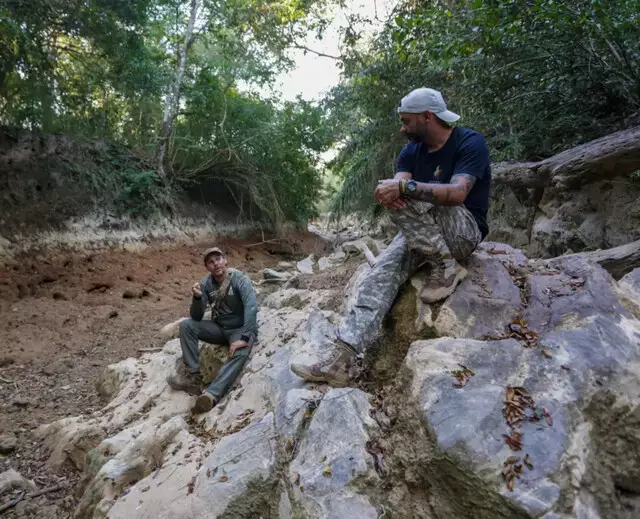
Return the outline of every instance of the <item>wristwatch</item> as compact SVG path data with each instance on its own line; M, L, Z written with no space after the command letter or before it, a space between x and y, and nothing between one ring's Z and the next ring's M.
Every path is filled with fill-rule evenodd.
M400 190L402 195L406 195L408 193L414 193L417 189L417 182L413 180L408 180L404 179L402 180L401 181Z

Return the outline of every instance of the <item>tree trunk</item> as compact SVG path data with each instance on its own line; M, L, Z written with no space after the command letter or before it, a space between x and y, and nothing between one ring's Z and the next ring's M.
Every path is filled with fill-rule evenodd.
M582 257L591 261L595 261L611 274L615 279L619 279L636 268L640 267L640 240L639 240L620 246L614 248L589 252L576 253L546 260L552 265L571 256Z
M183 45L180 53L178 65L173 84L166 97L165 102L163 120L160 138L158 145L157 158L157 174L164 180L166 180L166 173L164 165L168 145L173 129L173 124L179 101L179 97L187 62L188 51L192 43L193 33L198 6L198 0L191 0L190 13L189 21L186 30Z
M640 126L621 131L567 150L540 162L518 163L499 163L493 166L493 182L515 187L526 188L545 187L550 186L562 189L574 189L594 181L610 179L615 177L629 174L640 169Z

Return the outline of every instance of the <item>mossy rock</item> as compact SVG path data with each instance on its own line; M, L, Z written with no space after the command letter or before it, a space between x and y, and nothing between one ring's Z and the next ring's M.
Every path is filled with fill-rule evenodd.
M229 346L227 345L200 343L200 361L202 378L204 383L208 384L213 381L219 372L222 366L227 360L229 356Z

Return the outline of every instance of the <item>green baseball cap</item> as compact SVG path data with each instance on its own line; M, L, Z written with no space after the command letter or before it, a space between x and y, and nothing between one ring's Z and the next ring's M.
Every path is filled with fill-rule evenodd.
M206 264L208 257L212 254L219 254L223 256L225 255L221 249L217 247L211 247L204 251L203 256L203 257L205 264Z

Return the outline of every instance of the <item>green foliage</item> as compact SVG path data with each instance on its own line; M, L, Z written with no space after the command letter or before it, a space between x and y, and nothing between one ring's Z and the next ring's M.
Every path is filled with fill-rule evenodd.
M571 0L562 2L551 0L520 0L513 2L494 0L404 0L372 44L367 46L352 46L344 62L346 79L327 100L327 106L334 118L335 138L345 144L333 166L334 171L345 179L344 187L332 204L335 212L370 208L370 193L378 178L391 176L402 140L397 137L399 125L395 110L401 98L414 88L429 86L443 91L449 105L463 116L461 123L484 133L488 140L494 160L536 160L638 122L640 102L640 0Z
M242 210L275 224L288 219L302 221L314 214L320 182L317 155L328 146L319 109L302 102L283 105L239 92L238 84L263 86L292 64L286 51L309 31L321 33L325 25L327 0L199 0L195 42L190 46L175 128L167 154L171 167L167 186L163 187L148 165L101 163L103 183L90 182L96 190L111 187L115 206L140 215L154 206L172 206L166 191L178 194L181 187L213 178L228 188ZM185 0L7 0L0 4L0 125L63 133L112 141L132 148L152 165L162 124L164 99L174 79L191 3Z

